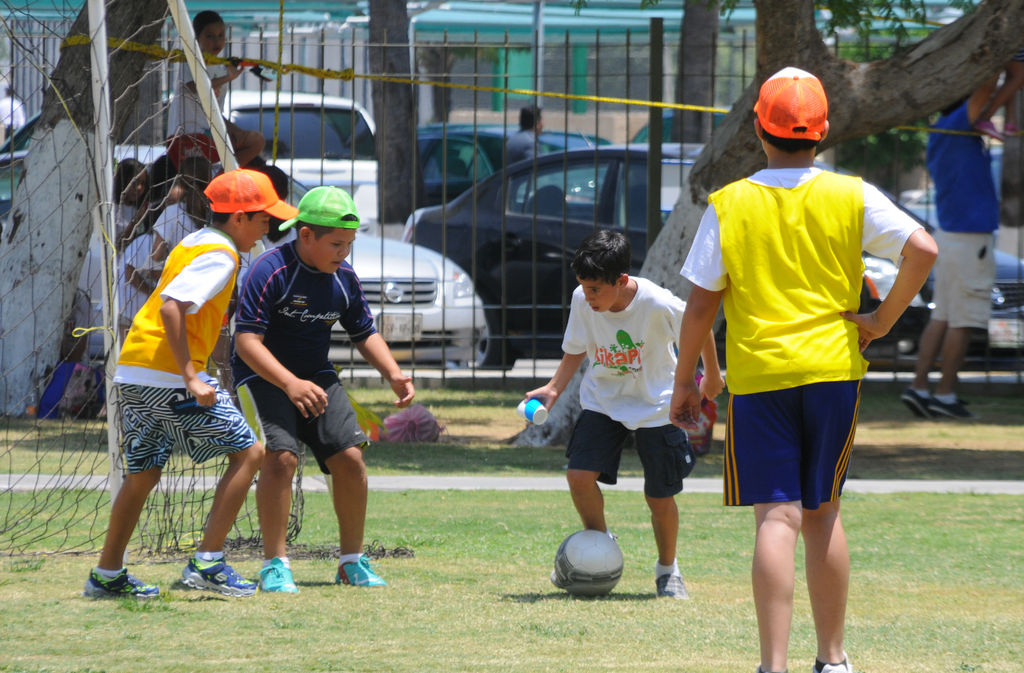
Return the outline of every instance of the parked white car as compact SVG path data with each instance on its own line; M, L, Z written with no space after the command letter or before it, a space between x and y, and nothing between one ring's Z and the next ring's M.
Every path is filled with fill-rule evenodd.
M482 301L476 293L470 276L451 260L429 249L395 240L359 233L349 260L359 277L378 329L398 361L464 366L475 360L479 342L485 342L488 336ZM332 337L331 360L336 363L361 362L361 357L341 328L336 326Z
M357 102L347 98L309 93L281 92L279 100L273 91L231 90L226 97L224 115L241 128L260 131L266 140L264 156L270 158L274 153L275 119L277 144L275 164L298 181L308 186L327 185L341 187L351 194L359 211L364 230L375 231L377 222L377 166L375 142L375 125L367 110Z

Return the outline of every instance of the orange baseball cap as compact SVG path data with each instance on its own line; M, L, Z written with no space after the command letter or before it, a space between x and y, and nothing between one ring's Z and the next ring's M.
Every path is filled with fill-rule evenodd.
M762 84L754 110L763 129L772 135L780 138L820 140L825 130L828 113L828 102L821 82L809 72L793 67L787 67L774 74Z
M211 181L204 191L210 202L210 207L213 212L224 213L232 213L239 211L250 213L264 211L274 217L287 220L298 215L298 210L280 199L268 176L261 172L248 169L236 169L220 174Z

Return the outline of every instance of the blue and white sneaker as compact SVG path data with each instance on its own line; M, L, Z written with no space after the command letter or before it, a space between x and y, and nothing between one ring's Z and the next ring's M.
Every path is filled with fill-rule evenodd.
M348 562L339 565L335 581L338 584L369 587L386 586L386 582L373 571L369 564L369 560L365 555L361 555L357 562Z
M257 584L246 580L239 575L221 559L213 562L202 562L192 557L182 573L182 580L185 585L197 589L211 590L225 595L239 597L250 596L256 593Z
M124 569L114 579L107 579L98 574L94 569L87 580L83 592L83 596L93 598L113 598L128 597L140 599L147 599L156 597L160 594L158 586L143 583Z
M279 557L274 557L268 565L261 569L259 581L259 591L266 592L298 593L298 588L294 582L292 574L290 570Z

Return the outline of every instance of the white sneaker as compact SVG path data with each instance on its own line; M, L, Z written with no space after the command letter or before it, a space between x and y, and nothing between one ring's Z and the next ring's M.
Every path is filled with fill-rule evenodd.
M853 673L853 669L849 662L849 658L844 651L843 656L843 661L839 664L825 664L821 670L820 673ZM812 669L812 673L819 673L817 666L813 664Z

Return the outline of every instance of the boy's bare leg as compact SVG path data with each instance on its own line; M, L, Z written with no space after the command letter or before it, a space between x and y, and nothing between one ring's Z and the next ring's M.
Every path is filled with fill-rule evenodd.
M265 559L287 556L286 546L287 526L290 514L292 481L298 465L298 456L290 451L267 451L258 479L256 490L257 509L263 541Z
M160 468L152 468L139 473L127 473L112 506L107 533L97 567L107 570L117 570L123 567L125 550L137 525L148 495L158 482L162 471Z
M802 508L798 501L755 504L756 534L752 571L753 592L759 631L762 669L766 671L783 671L787 669L787 654L793 607L795 563L794 557L797 540L801 527Z
M573 501L585 529L608 531L604 512L604 503L603 494L597 483L598 472L574 469L568 469L567 474L567 479Z
M333 502L339 525L340 551L341 555L362 553L367 501L367 475L362 450L358 447L351 447L330 457L326 462L331 474Z
M262 444L256 443L248 448L228 455L229 465L217 486L202 543L198 546L198 551L223 551L224 543L251 486L253 479L263 460L264 450Z
M677 506L674 497L654 498L644 495L651 512L651 518L660 564L668 566L673 564L676 558L676 551L679 519Z
M817 510L804 510L802 530L804 539L807 582L817 638L817 656L819 660L828 663L840 663L843 659L843 642L850 569L848 546L840 515L840 502L821 503Z

